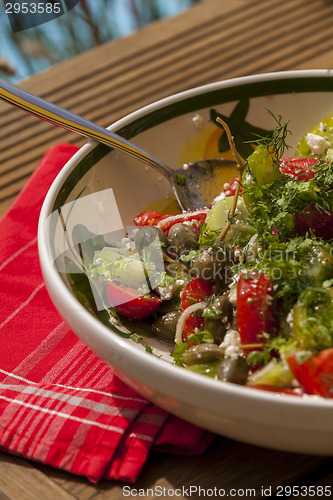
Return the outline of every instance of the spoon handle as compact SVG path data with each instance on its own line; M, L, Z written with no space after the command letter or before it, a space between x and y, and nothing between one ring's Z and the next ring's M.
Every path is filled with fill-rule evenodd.
M159 160L120 136L80 116L46 100L40 97L30 93L0 78L0 98L5 101L30 113L43 120L102 143L124 152L143 161L161 172L170 180L172 177L172 173L171 169Z

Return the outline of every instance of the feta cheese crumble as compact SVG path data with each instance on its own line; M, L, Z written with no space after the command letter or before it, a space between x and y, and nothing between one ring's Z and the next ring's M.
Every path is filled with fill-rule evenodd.
M224 356L227 358L236 359L238 358L241 351L241 341L239 333L235 330L229 330L231 331L227 332L221 344L220 343L220 348L224 349Z
M178 279L172 284L168 285L164 287L157 287L157 291L159 294L162 300L167 300L171 299L174 293L184 284L184 280L180 279Z
M329 142L323 137L317 134L312 133L308 133L306 136L306 141L311 150L312 153L316 155L320 155L324 154L327 149L327 148L331 146L331 143Z

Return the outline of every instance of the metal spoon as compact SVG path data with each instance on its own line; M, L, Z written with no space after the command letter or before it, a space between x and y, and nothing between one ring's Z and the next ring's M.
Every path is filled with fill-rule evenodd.
M173 169L145 151L122 137L84 118L11 84L0 78L0 98L5 101L26 111L44 120L122 151L141 160L156 169L168 179L172 187L177 200L182 210L195 210L208 206L221 190L217 178L221 168L230 167L236 164L231 160L222 158L201 160L184 165L180 168Z

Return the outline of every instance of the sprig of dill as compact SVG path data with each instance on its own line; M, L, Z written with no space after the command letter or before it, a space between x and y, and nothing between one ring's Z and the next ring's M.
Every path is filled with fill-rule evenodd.
M273 118L276 123L276 126L273 131L272 135L268 136L256 136L258 137L254 142L258 145L264 146L270 150L274 159L277 161L283 157L285 150L290 148L286 141L288 136L292 132L288 129L289 121L282 124L282 117L280 114L277 118L273 112L266 108L267 113Z

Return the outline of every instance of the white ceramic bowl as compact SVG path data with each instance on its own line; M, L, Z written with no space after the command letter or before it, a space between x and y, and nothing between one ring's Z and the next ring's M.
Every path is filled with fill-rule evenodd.
M171 193L168 183L152 170L121 153L111 151L104 146L89 142L64 167L50 188L41 212L39 230L39 250L42 269L48 291L57 309L76 334L98 355L111 365L122 379L144 396L174 414L222 435L256 445L294 452L329 455L333 454L333 401L310 397L302 398L265 392L222 382L191 372L167 362L168 350L164 344L153 338L148 339L156 354L162 354L162 360L147 353L142 346L122 337L112 329L117 325L108 327L77 300L64 277L65 257L79 261L71 240L71 229L77 224L84 224L91 232L106 234L133 225L133 217L152 203ZM289 121L289 127L293 133L288 142L294 148L301 136L321 119L333 112L333 71L320 70L266 74L219 82L174 95L143 108L112 125L109 130L118 131L168 164L177 166L183 162L214 153L219 131L209 120L210 109L215 109L227 117L233 116L232 134L236 135L242 132L239 126L245 119L250 124L269 129L275 128L267 109ZM248 104L247 116L240 116ZM235 125L236 113L241 120Z

